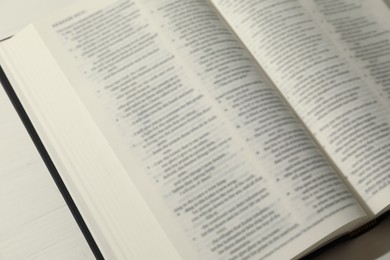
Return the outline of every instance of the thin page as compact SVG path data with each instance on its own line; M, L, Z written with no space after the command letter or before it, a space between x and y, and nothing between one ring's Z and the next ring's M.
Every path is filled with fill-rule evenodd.
M342 177L349 181L374 214L381 212L389 205L390 189L390 162L389 158L390 148L390 120L388 107L373 88L369 79L359 69L352 59L348 58L347 51L339 47L328 34L329 27L324 19L318 19L316 10L310 9L307 1L250 1L219 0L213 2L223 16L261 66L272 79L275 84L340 171Z
M35 102L46 109L36 110L49 118L51 122L40 121L42 125L49 124L53 131L63 131L65 136L55 137L57 151L67 147L63 153L73 156L72 143L85 142L86 136L81 135L70 142L64 142L71 131L76 136L73 124L66 126L65 121L76 121L82 124L74 105L80 110L79 100L68 105L64 103L66 93L74 91L86 109L106 141L127 173L127 178L133 182L169 238L184 259L234 259L254 257L294 257L340 228L365 215L349 192L272 87L264 79L245 51L220 20L207 1L124 1L84 2L68 11L37 24L36 28L72 86L71 90L56 89L55 85L40 84L40 88L28 91L34 94ZM136 214L124 203L125 198L115 197L115 193L132 195L126 183L116 183L116 189L106 201L114 201L124 217ZM77 154L90 155L93 163L114 163L94 154L93 148L79 145ZM73 112L65 118L58 118L55 110ZM104 178L95 173L94 184L104 185ZM85 167L85 161L73 162L73 167ZM98 150L106 146L98 143L93 146ZM118 244L121 233L113 234ZM75 183L80 188L87 183ZM48 103L65 105L61 107Z
M358 1L352 0L324 1L322 0L312 1L310 8L318 14L318 18L328 22L328 34L334 41L337 45L345 51L366 77L372 80L371 84L378 95L384 98L387 106L390 106L390 9L384 4L383 0L377 0L373 1L363 0Z
M368 1L364 0L356 1L345 0L331 1L323 1L317 0L307 6L310 9L317 12L317 18L327 22L327 28L326 32L329 38L333 40L334 44L345 53L345 55L356 68L358 72L366 81L368 86L377 97L378 103L385 107L390 108L390 10L382 0ZM382 204L390 208L389 192L385 193L381 192L383 188L390 185L390 176L388 164L390 158L385 147L376 146L375 150L370 152L370 164L363 169L368 174L361 174L357 181L364 184L364 186L368 192L373 191L378 194L378 200L382 200ZM373 176L371 169L375 166L377 166L375 170L378 173ZM372 150L372 145L365 148ZM386 138L390 138L388 134L385 134ZM369 139L367 143L371 142Z
M54 182L9 100L0 83L0 206L1 210L0 223L0 259L27 259L31 258L42 259L94 259L93 255Z

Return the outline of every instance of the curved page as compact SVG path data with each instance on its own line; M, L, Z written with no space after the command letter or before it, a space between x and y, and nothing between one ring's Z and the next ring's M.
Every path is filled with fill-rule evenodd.
M85 206L101 212L108 217L90 216L105 236L113 255L120 256L132 255L131 242L146 243L154 237L161 237L157 227L148 227L146 211L133 210L129 200L140 194L173 245L184 259L242 259L254 257L290 258L299 254L342 227L365 215L350 193L274 89L268 84L246 52L223 24L206 1L126 1L87 1L36 25L41 38L53 56L49 59L61 67L65 84L57 83L58 78L44 80L34 74L30 66L22 76L36 82L20 87L36 115L55 152L65 156L56 159L63 161L65 172L82 198L89 198ZM20 66L26 55L35 60L37 54L29 52L18 53L15 48L9 57L18 56ZM129 234L130 226L144 230L146 240L135 241L139 234ZM152 249L157 245L141 247L167 255L170 250ZM108 208L118 214L108 214ZM41 55L49 56L45 50Z
M215 5L257 61L271 78L288 102L294 109L340 171L341 175L350 183L375 215L383 210L390 204L390 126L389 107L376 86L375 79L362 71L346 46L342 47L331 34L334 30L324 17L318 14L318 9L325 13L336 10L351 9L351 16L341 15L345 21L344 26L351 19L359 19L359 10L356 4L346 3L362 1L315 1L317 7L310 1L293 1L275 0L255 1L215 0ZM380 33L386 29L360 18ZM384 48L382 54L384 60L388 59L388 44L383 43ZM357 42L358 31L366 30L364 24L360 30L359 24L351 24L358 27L354 38ZM370 40L378 40L384 37L379 35ZM380 70L388 70L389 66L382 66ZM333 19L330 13L327 19ZM362 39L361 44L368 44Z

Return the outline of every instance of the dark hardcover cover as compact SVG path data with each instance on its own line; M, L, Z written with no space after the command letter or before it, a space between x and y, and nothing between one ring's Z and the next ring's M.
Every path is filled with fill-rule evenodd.
M37 133L32 123L22 105L11 85L8 79L1 66L0 67L0 81L19 116L28 132L45 164L56 184L78 225L91 249L94 255L98 259L104 259L104 258L78 209L65 185L62 179Z

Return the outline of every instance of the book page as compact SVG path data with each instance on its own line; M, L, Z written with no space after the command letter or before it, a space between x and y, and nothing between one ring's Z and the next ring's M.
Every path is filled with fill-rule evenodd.
M375 90L371 88L370 83L351 60L346 57L346 53L328 37L324 20L317 19L314 11L307 8L307 1L247 1L222 0L213 2L232 28L279 89L285 98L321 145L343 175L353 186L375 215L389 205L390 189L390 158L390 130L389 109ZM335 3L326 0L327 4Z
M72 163L73 170L86 167L87 163L110 165L111 161L99 155L107 143L115 154L169 238L184 259L239 259L253 257L294 257L343 226L365 215L349 192L273 88L269 85L236 39L232 36L206 1L125 1L84 2L35 26L73 88L62 89L56 84L39 84L39 88L29 91L31 100L35 99L37 112L51 121L40 121L54 131L63 132L64 136L54 138L58 150L85 142L92 136L102 134L105 142L78 146L76 150L64 150L67 156L90 156L86 161L79 159ZM115 206L122 211L122 218L136 214L126 203L126 198L115 197L116 192L132 196L126 183L116 183L111 197L101 198L108 203L115 199ZM83 121L89 121L77 99L70 99L72 91L76 93L98 128L86 136L80 135L74 128L75 124L82 133ZM103 178L98 167L93 167L95 178L78 186L88 189L88 185L104 185L103 179L119 177L113 173ZM20 65L25 57L15 49L10 55L18 55ZM40 79L32 73L30 78L38 83ZM65 142L69 135L71 131L75 139ZM124 252L129 246L122 240L124 248L118 248ZM58 118L56 111L66 116ZM96 127L88 123L90 129ZM115 215L110 220L116 222Z
M33 26L29 26L19 34L4 42L0 46L0 61L8 78L22 103L43 143L63 180L105 259L180 259L175 249L174 249L132 182L105 139L76 95L69 82L37 33ZM37 63L30 63L31 59L44 61ZM36 86L33 88L23 88L27 86ZM26 49L26 42L30 44Z
M377 0L373 1L363 0L358 1L350 0L328 1L317 1L313 3L312 7L331 25L330 35L334 37L338 44L347 51L350 56L359 66L364 74L371 77L376 84L372 84L377 87L377 92L386 98L386 102L390 107L390 13L390 9L384 4L383 0Z
M0 83L0 213L0 259L80 259L95 259L77 224L73 218L61 195L18 116Z

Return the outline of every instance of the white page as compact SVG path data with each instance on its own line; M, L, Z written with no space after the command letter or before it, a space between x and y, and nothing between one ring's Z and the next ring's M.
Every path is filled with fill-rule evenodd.
M171 244L135 187L120 164L106 141L94 124L85 108L81 103L46 47L32 26L28 26L22 33L5 42L0 47L2 64L8 64L4 68L14 88L27 111L40 111L44 113L29 113L30 118L57 168L66 186L79 209L102 253L106 259L161 259L179 259L177 252ZM42 90L44 86L48 87L47 91L20 92L20 87L24 85L26 81ZM40 103L32 102L42 94L49 98ZM33 70L17 70L27 64L33 65ZM46 61L41 63L26 63L24 59ZM16 59L9 60L11 52ZM46 117L48 112L50 120L41 120ZM25 48L25 41L29 42L29 48ZM74 113L69 113L69 104ZM36 69L41 73L33 73ZM94 1L93 6L98 7Z
M372 84L375 90L384 100L386 105L390 106L390 11L382 0L360 0L358 1L352 0L324 1L315 0L312 4L311 8L317 12L317 16L327 21L329 26L328 34L341 49L345 50L350 57L357 65L364 75L372 80Z
M66 6L72 3L76 2L76 0L0 0L0 40L11 36L28 24L54 11L60 10Z
M304 123L344 176L352 185L367 204L375 215L389 205L390 187L389 159L390 147L390 120L388 116L390 110L383 103L364 76L331 39L326 32L329 28L324 26L325 22L315 14L316 10L307 9L309 1L300 1L266 0L261 2L253 0L242 1L232 0L213 0L215 5L242 41L273 81ZM324 0L323 3L335 3Z
M44 164L22 123L0 84L0 259L90 259L94 259L93 255L83 236L65 203L50 174Z
M127 170L127 175L135 183L170 239L186 259L201 257L209 258L256 254L256 250L268 247L259 256L294 256L345 224L363 215L356 203L280 99L276 97L275 90L263 82L256 67L241 51L239 45L217 21L213 33L221 36L220 40L211 38L209 42L221 55L211 54L218 69L224 69L223 61L231 56L224 49L235 52L235 59L230 60L231 66L226 74L208 73L206 55L196 51L196 44L185 44L200 36L193 30L174 33L173 16L190 22L182 14L192 8L191 20L198 14L204 15L206 23L201 32L213 27L213 23L217 18L205 1L193 1L181 6L182 1L142 2L124 1L109 2L103 11L97 4L92 8L88 2L38 25L37 28L74 89L69 89L69 83L65 80L66 90L50 84L39 84L45 91L26 90L33 94L25 97L41 112L51 118L40 122L47 128L56 129L45 134L52 136L51 143L60 143L55 148L58 153L71 157L80 156L70 165L82 168L86 166L81 157L96 165L101 164L116 168L118 159ZM122 210L122 217L130 215L130 208L123 203L126 198L116 197L120 192L125 196L126 183L118 184L125 176L99 172L103 175L88 173L76 177L91 180L84 185L102 185L101 181L107 178L107 185L112 185L110 178L114 178L117 189L111 192L116 207ZM235 94L242 99L249 91L275 118L260 114L261 110L258 106L252 119L248 121L249 112L244 116L239 115L245 104L228 97L235 87L243 91ZM89 121L84 127L97 128L89 122L92 118L99 127L89 134L66 142L70 132L79 135L63 122ZM187 174L183 178L204 174L205 185L188 186L169 178L183 168ZM105 147L106 158L96 157L92 147L81 145L94 135L105 140L97 143L93 147ZM207 238L207 226L217 228L219 219L232 217L221 227L234 233L212 230ZM244 236L245 231L250 237L250 252L234 240ZM194 204L212 211L213 215L207 216L206 212L190 212ZM72 102L72 109L81 112L70 115L66 102ZM258 239L257 227L267 234L265 239ZM110 199L101 193L99 204L108 203ZM218 80L233 82L238 85L227 84L225 90ZM18 66L23 64L23 55L14 53L18 58ZM37 77L27 72L31 81L40 82ZM233 231L234 226L241 223L246 227ZM126 242L113 240L117 245L126 247ZM227 248L230 242L236 244L237 248ZM111 148L118 158L112 160ZM217 99L227 104L217 106ZM113 234L118 237L129 235L124 233ZM141 86L155 80L150 87ZM178 160L179 153L187 156ZM252 138L252 142L245 142L246 138ZM79 191L87 193L81 185ZM234 80L229 81L228 76L234 76ZM40 50L45 56L48 50ZM91 118L85 115L85 107ZM217 202L224 199L226 205ZM207 176L210 170L214 177ZM295 154L299 159L291 160ZM214 196L213 202L206 203ZM218 241L228 240L226 244ZM256 120L256 116L265 120Z

